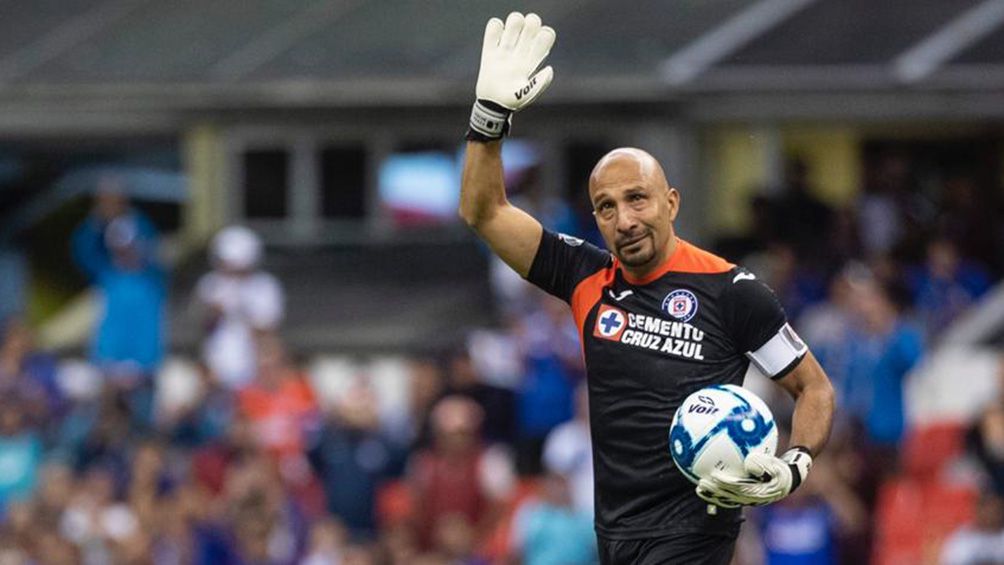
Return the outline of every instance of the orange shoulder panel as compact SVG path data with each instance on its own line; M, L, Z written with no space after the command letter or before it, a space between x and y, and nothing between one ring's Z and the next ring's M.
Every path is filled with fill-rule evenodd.
M590 310L601 298L604 287L612 283L615 271L613 268L604 268L581 280L573 291L570 303L574 319L580 331L580 335L583 335L585 320Z
M677 240L680 245L678 262L673 262L672 270L680 272L691 273L701 273L710 274L727 272L736 266L722 258L707 251L697 247L683 240Z
M677 247L670 258L654 271L642 278L638 279L624 271L625 280L632 284L641 285L650 283L670 272L701 274L711 274L727 272L736 266L735 265L718 256L697 247L684 240L677 238Z

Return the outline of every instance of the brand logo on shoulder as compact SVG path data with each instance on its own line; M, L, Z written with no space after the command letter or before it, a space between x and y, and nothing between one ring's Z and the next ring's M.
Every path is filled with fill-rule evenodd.
M596 320L594 332L594 336L609 340L618 341L628 324L627 316L622 310L605 305L601 305Z
M634 294L632 290L625 290L618 294L615 294L612 289L608 289L608 293L610 297L614 300L619 302L625 298Z
M753 273L745 272L738 272L732 280L733 284L734 284L742 280L755 280L756 278Z
M558 233L558 238L565 243L570 246L575 247L582 245L584 242L584 240L579 238L562 233Z
M698 308L698 299L691 291L684 289L679 289L669 293L665 298L662 304L662 309L675 319L686 323L696 315Z

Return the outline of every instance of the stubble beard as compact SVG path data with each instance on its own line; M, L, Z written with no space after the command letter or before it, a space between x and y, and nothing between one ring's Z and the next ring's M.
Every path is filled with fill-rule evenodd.
M646 237L648 241L648 249L643 248L634 253L625 253L619 248L617 255L622 264L629 267L643 267L650 263L655 258L655 248L650 235ZM640 243L644 244L646 240L644 238Z

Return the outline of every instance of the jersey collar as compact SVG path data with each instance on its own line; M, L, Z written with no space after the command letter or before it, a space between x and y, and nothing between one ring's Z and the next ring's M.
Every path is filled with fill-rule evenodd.
M615 258L616 267L620 270L625 281L634 285L646 285L656 280L671 271L684 269L679 269L683 264L688 253L690 244L678 237L674 236L676 244L673 252L664 262L651 272L643 277L635 277L625 270L619 259Z

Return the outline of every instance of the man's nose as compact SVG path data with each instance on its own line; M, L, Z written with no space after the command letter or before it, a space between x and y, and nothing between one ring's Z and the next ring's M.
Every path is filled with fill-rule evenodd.
M633 211L629 208L625 207L618 211L616 227L618 231L625 232L632 232L638 224L637 219Z

